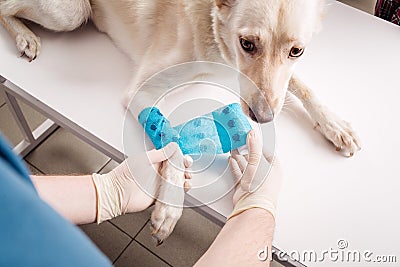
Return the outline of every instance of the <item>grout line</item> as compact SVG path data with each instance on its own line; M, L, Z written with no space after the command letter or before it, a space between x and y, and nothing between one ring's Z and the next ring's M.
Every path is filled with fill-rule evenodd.
M100 168L101 169L96 172L96 173L100 173L112 160L111 158Z
M137 241L135 239L141 231L145 228L147 224L150 220L151 219L148 219L135 235L136 236L132 237L122 229L110 221L108 222L110 223L118 229L127 235L132 239L129 243L126 248L122 250L121 254L117 257L113 263L114 264L121 256L133 241L134 241L143 247L143 245L142 245ZM161 260L165 262L165 260L161 259ZM159 258L156 254L155 256ZM172 266L168 264L169 263L166 263L170 266ZM153 255L155 254L153 253L152 253ZM146 249L148 250L147 247Z
M116 224L111 221L108 222L110 223L119 230L130 237L131 238L135 238L133 237L123 229L121 228ZM138 233L142 230L149 220L147 220L143 226L142 226L138 232ZM137 235L136 233L135 237Z
M152 251L135 239L132 240L134 241L138 244L143 248L149 252L163 262L169 266L173 267L172 266L171 264L170 264L164 259L160 257Z
M43 140L42 141L39 145L37 145L35 149L29 152L23 159L25 161L32 166L38 170L44 175L48 175L46 173L39 168L34 164L28 160L28 156L32 154L31 153L35 152L36 150L37 149L47 141L47 140L61 129L61 127L58 127L53 133L48 136Z
M131 239L131 240L127 245L116 258L113 262L113 266L115 264L122 255L132 243L133 241L134 243L134 239Z
M28 161L26 158L37 149L42 145L51 137L55 134L61 129L64 129L59 126L58 126L55 131L48 136L40 142L41 143L37 145L35 149L29 152L23 159L30 163L33 166L38 169L35 165Z
M144 229L150 220L149 218L146 222L141 228L135 235L133 238L134 239L138 236L140 232Z
M37 167L35 166L25 158L23 160L26 162L24 163L33 167L39 171L42 175L46 175L44 172Z
M28 164L37 169L41 174L46 175L48 175L46 173L41 170L41 169L37 167L25 158L24 157L24 161Z
M34 168L40 172L40 175L45 175L45 173L41 170L26 160L24 160L26 165L29 165ZM29 174L34 175L32 173Z
M137 243L142 247L144 248L153 255L155 256L162 261L167 264L167 265L172 267L172 265L170 264L164 259L160 257L152 251L145 246L145 245L141 243L137 240L136 239L136 238L139 234L147 225L150 220L149 218L146 222L137 233L134 237L133 240Z

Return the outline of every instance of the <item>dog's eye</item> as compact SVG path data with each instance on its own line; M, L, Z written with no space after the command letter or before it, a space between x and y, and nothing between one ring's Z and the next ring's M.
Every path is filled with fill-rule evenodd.
M243 49L245 51L249 53L250 53L254 52L255 48L255 44L254 43L243 38L240 38L240 42Z
M298 47L293 47L290 52L289 57L292 58L297 58L303 55L304 51L304 48Z

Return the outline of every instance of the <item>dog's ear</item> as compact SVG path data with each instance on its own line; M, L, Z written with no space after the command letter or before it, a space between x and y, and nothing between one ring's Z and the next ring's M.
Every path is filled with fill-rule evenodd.
M235 0L214 0L217 7L220 9L224 7L232 7L232 5L237 1Z

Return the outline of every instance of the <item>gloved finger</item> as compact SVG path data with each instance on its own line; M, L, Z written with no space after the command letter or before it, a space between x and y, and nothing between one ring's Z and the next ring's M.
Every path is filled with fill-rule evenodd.
M147 152L147 155L151 163L156 163L164 161L168 159L173 155L180 150L179 144L171 142L168 145L161 149L157 150L153 149L153 150Z
M249 150L248 159L248 164L251 165L258 165L262 154L262 149L263 149L261 136L255 132L257 131L251 130L248 135L246 142Z
M232 154L232 157L237 163L242 173L244 173L244 172L246 168L248 163L246 159L243 155L238 154L234 154L233 156Z
M242 155L240 153L237 149L231 151L231 156L237 161L238 165L239 166L242 173L243 173L245 168L246 168L247 164L247 162L246 158Z
M239 149L235 149L231 151L231 156L238 155L240 155L239 151L237 150Z
M185 155L184 158L184 164L186 168L190 168L191 167L193 163L193 160L189 155Z
M233 157L229 157L228 161L230 169L232 173L232 175L234 179L235 185L240 180L243 174L237 162Z
M258 169L262 154L262 143L261 139L255 131L252 131L248 134L247 139L247 145L249 149L248 164L244 172L242 181L241 182L241 187L244 191L249 192L251 187L251 185L255 177L257 170Z
M268 151L264 148L262 150L263 155L268 162L272 164L276 159L275 158L273 154Z
M186 194L192 187L189 182L185 181L184 186L184 190Z

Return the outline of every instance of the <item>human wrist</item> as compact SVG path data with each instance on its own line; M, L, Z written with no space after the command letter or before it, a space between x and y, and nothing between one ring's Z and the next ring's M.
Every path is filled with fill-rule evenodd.
M263 210L267 212L275 219L275 215L276 211L275 204L271 200L266 197L262 195L259 195L255 193L248 193L245 195L237 201L231 214L229 215L228 220L248 210L253 209L259 209Z
M246 221L253 221L261 227L261 225L263 229L258 229L261 231L265 234L266 241L270 240L271 242L275 228L275 218L270 211L266 210L262 208L254 207L256 208L251 208L247 209L236 215L228 218L226 223L233 224L239 223Z
M122 214L122 207L120 201L120 193L117 187L115 187L115 176L112 172L107 174L98 174L96 173L92 174L92 179L96 190L97 204L96 222L99 224L104 221L111 219L118 216Z

